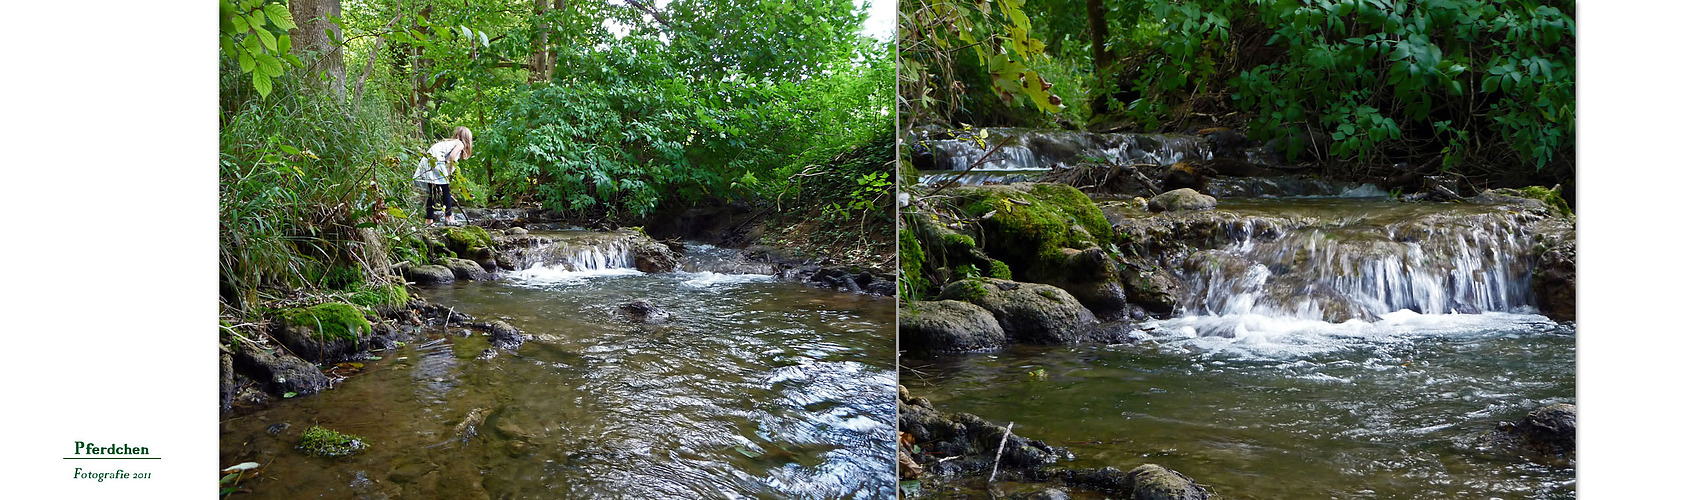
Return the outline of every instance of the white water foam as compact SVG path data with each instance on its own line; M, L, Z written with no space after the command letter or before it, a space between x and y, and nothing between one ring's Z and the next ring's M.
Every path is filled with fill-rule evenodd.
M776 281L776 276L765 274L730 274L711 272L680 272L677 274L690 277L682 282L682 286L693 288L709 288L717 286L750 283L764 283Z
M634 268L624 267L602 268L579 270L572 270L571 266L565 265L557 265L537 264L526 269L508 273L506 277L522 285L578 285L600 278L641 275L645 273Z
M1527 333L1557 329L1556 323L1546 317L1526 311L1471 314L1421 314L1406 309L1384 314L1375 322L1353 319L1338 323L1280 315L1244 314L1189 316L1147 323L1157 338L1170 341L1173 346L1235 358L1270 360L1288 360L1377 344L1389 344L1430 337L1463 338L1470 336Z

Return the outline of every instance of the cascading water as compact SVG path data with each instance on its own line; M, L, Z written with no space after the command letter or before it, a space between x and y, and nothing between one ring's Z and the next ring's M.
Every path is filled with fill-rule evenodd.
M1183 269L1195 292L1184 313L1215 315L1253 314L1333 321L1352 319L1370 320L1403 309L1419 313L1528 312L1532 306L1531 279L1536 255L1525 217L1507 213L1479 213L1466 215L1437 214L1389 223L1373 220L1338 221L1316 226L1271 219L1248 219L1232 233L1237 241L1223 249L1198 252L1187 259Z
M981 142L977 139L945 139L924 141L924 146L933 154L935 170L922 173L921 182L926 184L948 179L983 159L971 174L961 177L960 182L967 185L991 182L1008 182L1045 171L1056 165L1065 166L1087 161L1127 164L1150 163L1164 165L1186 160L1196 161L1213 158L1207 142L1200 137L1156 134L1098 134L1086 132L1007 128L987 128L987 137Z

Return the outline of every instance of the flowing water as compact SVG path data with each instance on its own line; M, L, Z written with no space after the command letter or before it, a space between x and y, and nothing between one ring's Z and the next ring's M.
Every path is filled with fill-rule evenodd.
M1369 199L1224 199L1215 213L1159 216L1185 218L1191 226L1214 225L1216 248L1197 252L1169 249L1162 259L1195 293L1172 319L1123 325L1135 342L1063 347L1017 346L996 353L903 360L902 383L943 410L971 412L994 422L1014 421L1018 434L1069 448L1077 458L1065 466L1130 468L1152 462L1186 473L1225 498L1569 498L1574 496L1574 469L1529 463L1483 450L1479 439L1501 422L1517 420L1536 407L1575 400L1575 328L1537 315L1530 286L1536 219L1511 206L1482 204L1408 204ZM1124 226L1164 227L1164 221L1136 208L1107 209Z
M501 319L535 337L514 351L479 360L488 343L479 335L461 336L463 328L427 328L425 336L364 365L363 371L326 392L279 402L266 409L226 420L221 426L222 460L228 464L251 460L265 464L262 479L242 483L259 497L464 498L885 498L894 496L894 305L890 299L834 292L739 271L760 269L709 246L690 245L680 272L646 274L632 269L629 255L603 234L580 233L566 242L529 249L518 259L531 267L488 282L465 282L422 289L423 297L484 320ZM311 457L293 449L301 431L315 424L364 437L370 448L343 459ZM657 325L634 324L614 314L616 306L641 297L671 312L673 321ZM265 429L281 422L291 427L273 436Z

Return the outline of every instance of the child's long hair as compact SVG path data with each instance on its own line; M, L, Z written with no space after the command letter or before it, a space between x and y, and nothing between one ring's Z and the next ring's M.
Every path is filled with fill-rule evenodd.
M469 158L472 154L472 147L473 137L471 132L468 127L461 126L455 128L451 134L451 138L459 140L464 146L464 152L462 158Z

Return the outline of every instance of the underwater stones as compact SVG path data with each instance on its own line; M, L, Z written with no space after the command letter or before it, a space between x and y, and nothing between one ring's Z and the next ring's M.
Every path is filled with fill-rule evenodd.
M1212 210L1217 204L1216 199L1190 188L1182 188L1165 192L1149 200L1147 209L1151 212L1205 210Z
M404 274L407 280L417 283L424 284L452 283L455 279L454 271L445 266L437 265L418 265L406 267Z
M291 392L299 394L312 394L329 387L330 381L317 367L279 349L265 349L245 343L238 344L233 357L233 363L236 370L265 385L267 390L275 394L285 394Z
M1497 430L1486 436L1487 442L1497 450L1518 455L1537 462L1570 466L1575 458L1576 444L1577 410L1574 404L1559 403L1545 406L1533 410L1517 422L1500 424Z
M512 350L518 348L524 341L523 337L519 330L505 322L499 320L489 321L486 328L489 334L489 343L496 348Z
M472 280L479 281L493 279L493 275L484 269L482 265L477 262L471 260L458 258L445 258L440 260L443 266L450 270L456 279Z
M1211 498L1206 491L1189 478L1173 470L1154 464L1144 464L1129 471L1122 481L1121 489L1131 494L1131 498L1138 500L1204 500Z
M658 324L672 320L672 315L668 312L645 299L638 299L618 306L618 310L629 320L647 324Z
M972 304L956 300L911 302L900 310L898 331L900 348L909 352L937 353L963 352L996 349L1006 346L1007 338L992 312Z
M1070 344L1084 339L1086 327L1097 325L1098 321L1081 303L1064 290L1050 285L1018 282L991 278L982 278L957 281L944 288L937 298L945 300L959 300L971 303L991 312L1010 341L1035 344Z

